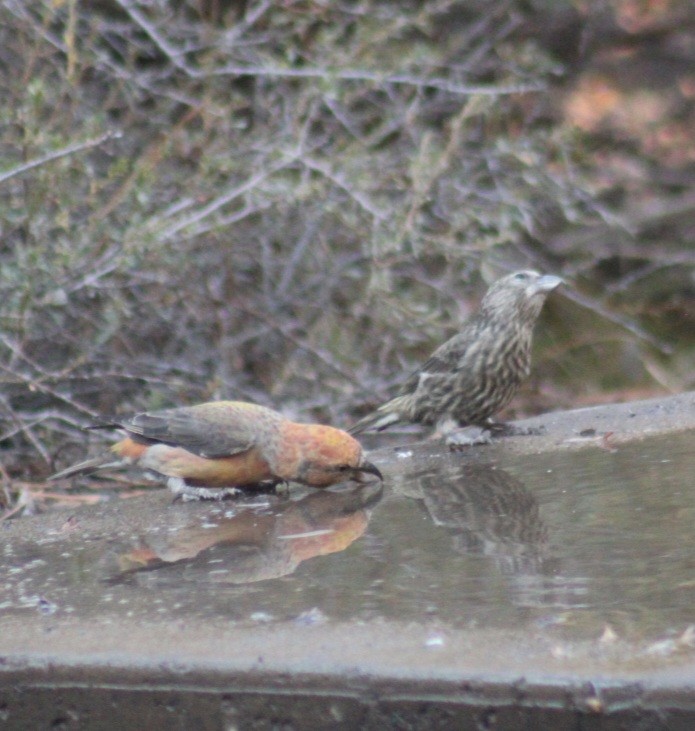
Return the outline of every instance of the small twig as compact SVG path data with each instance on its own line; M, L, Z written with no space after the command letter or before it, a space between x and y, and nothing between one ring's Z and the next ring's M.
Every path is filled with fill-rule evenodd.
M248 7L245 12L244 17L232 27L229 30L225 36L226 46L234 45L236 41L246 33L266 12L274 7L274 3L270 0L263 0L254 7Z
M96 138L79 143L73 144L28 162L4 173L0 174L0 184L14 177L22 174L47 163L79 152L99 146L109 140L121 137L121 132L112 130Z
M311 170L317 172L333 183L344 191L362 208L371 215L378 221L382 221L388 218L388 211L377 208L369 197L351 187L343 174L332 170L329 164L309 157L300 158L299 162Z
M0 517L0 521L10 518L24 511L28 514L33 514L35 511L35 497L28 483L16 483L19 488L19 495L13 507L9 510L3 513Z
M287 328L271 318L270 316L244 304L245 305L237 305L239 310L253 317L266 324L270 329L295 346L297 349L308 353L316 358L331 370L344 379L351 382L355 385L360 385L355 377L344 369L340 364L336 363L333 359L327 352L319 350L304 342L290 333Z
M17 514L23 510L26 504L22 502L17 502L14 507L4 512L0 516L0 521L6 520Z
M282 160L257 173L240 185L234 187L204 206L160 232L157 237L160 242L164 242L191 225L200 221L254 188L264 180L273 174L295 163L303 153L300 152Z
M610 310L599 302L575 290L566 290L562 293L570 300L598 314L607 320L622 327L641 340L645 341L666 355L673 353L673 346L664 340L648 332L638 324L630 319Z
M46 384L45 380L55 379L55 374L49 373L36 362L25 354L22 350L20 346L15 343L7 336L0 334L0 343L4 344L12 353L34 369L42 376L37 378L16 371L0 363L0 370L10 374L28 386L30 390L40 391L68 404L78 411L94 419L95 413L72 399L66 395L59 392L50 386Z
M312 219L308 222L302 235L298 239L294 245L292 251L288 257L281 277L279 282L275 288L275 295L278 299L282 299L286 294L308 247L316 234L321 216Z
M173 46L165 37L160 34L158 30L132 3L126 0L116 0L116 2L129 16L149 37L152 41L174 66L185 73L190 76L197 76L196 70L191 68L182 58L184 51Z
M180 238L192 239L214 230L221 230L259 213L273 206L272 202L267 202L262 204L252 205L246 204L242 209L227 216L219 217L208 223L193 228Z
M8 509L12 501L9 489L12 481L5 468L1 461L0 464L0 475L2 479L2 489L6 508L7 507Z
M59 502L78 504L88 504L86 505L96 504L105 500L103 496L92 494L68 494L53 492L41 487L32 493L34 497L46 500L50 499Z

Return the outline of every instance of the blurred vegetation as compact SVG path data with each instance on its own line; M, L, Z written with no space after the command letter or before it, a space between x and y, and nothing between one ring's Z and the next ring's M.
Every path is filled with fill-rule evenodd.
M373 404L456 328L492 279L523 264L566 276L568 287L549 302L539 333L533 378L507 415L692 387L695 205L695 11L689 2L476 0L420 3L233 0L0 0L0 293L0 436L8 475L45 475L68 446L85 442L80 428L102 414L227 397L274 405L289 414L343 425Z

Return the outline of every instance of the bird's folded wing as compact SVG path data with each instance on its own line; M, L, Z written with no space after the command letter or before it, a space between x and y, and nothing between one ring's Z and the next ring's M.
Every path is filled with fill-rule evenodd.
M120 426L130 434L150 441L181 447L200 456L208 458L218 458L231 456L250 450L254 445L254 439L251 427L244 419L224 418L218 413L204 413L188 408L164 410L152 413L147 412L138 414L126 421L121 422Z
M464 355L470 339L462 334L457 334L434 351L427 361L422 364L404 383L399 391L399 395L415 392L423 381L423 377L445 374L450 374L455 371Z

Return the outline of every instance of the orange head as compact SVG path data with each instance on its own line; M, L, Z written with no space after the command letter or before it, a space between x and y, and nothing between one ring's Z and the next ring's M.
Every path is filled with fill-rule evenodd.
M352 480L363 483L365 474L371 474L383 480L381 473L376 466L366 460L360 443L344 431L333 427L322 425L287 422L283 425L281 439L282 447L279 452L275 469L276 474L283 479L299 482L314 487L326 487L341 482Z

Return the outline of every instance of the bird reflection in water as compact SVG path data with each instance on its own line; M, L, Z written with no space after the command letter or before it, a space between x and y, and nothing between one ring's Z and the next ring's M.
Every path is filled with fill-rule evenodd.
M451 469L420 477L421 498L428 513L435 524L444 527L451 533L453 547L457 552L482 554L490 557L502 573L509 575L535 574L539 571L547 546L547 528L542 519L536 498L520 481L505 471L488 464L459 464Z
M372 509L381 499L383 489L381 483L369 483L347 490L314 492L298 500L280 500L274 496L268 496L263 504L235 505L233 510L225 512L224 508L206 509L196 522L166 535L153 534L142 538L138 547L118 556L118 573L110 582L115 583L132 580L141 573L160 569L175 573L178 581L184 576L227 584L241 584L261 581L291 574L304 561L313 557L343 551L366 531Z

